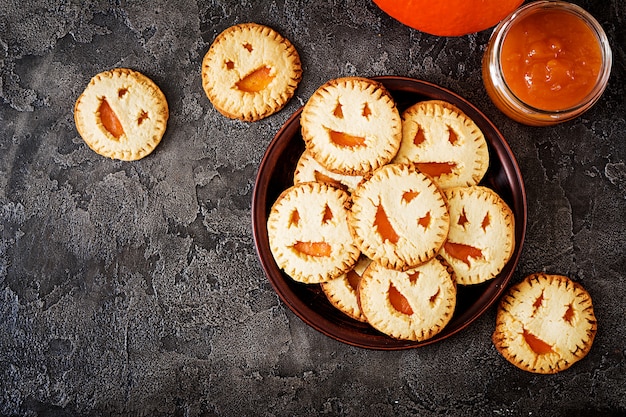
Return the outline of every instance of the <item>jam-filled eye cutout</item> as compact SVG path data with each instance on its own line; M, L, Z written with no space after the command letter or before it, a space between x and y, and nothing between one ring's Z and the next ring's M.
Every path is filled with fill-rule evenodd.
M339 102L338 101L333 111L333 116L339 119L343 119L344 115L343 117L342 104Z

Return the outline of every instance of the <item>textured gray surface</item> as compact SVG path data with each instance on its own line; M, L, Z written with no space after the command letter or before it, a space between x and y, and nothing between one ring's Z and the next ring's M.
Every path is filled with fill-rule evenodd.
M580 119L552 128L529 128L512 122L493 107L481 85L480 62L490 31L457 38L439 38L414 31L387 17L368 0L326 1L280 0L231 2L225 1L0 1L0 414L25 416L126 415L297 416L343 415L498 416L614 416L626 414L626 204L625 5L621 0L577 2L599 19L612 43L615 60L611 81L600 103ZM403 75L434 82L463 95L489 116L504 134L518 159L528 191L529 215L527 239L513 283L532 272L543 271L568 275L585 286L592 296L600 329L590 355L563 373L545 377L522 372L502 359L490 342L496 311L492 308L466 330L438 344L397 353L365 350L341 344L308 327L282 304L265 277L256 256L250 221L251 196L257 168L266 146L287 118L326 80L347 75ZM304 76L295 96L283 111L253 124L228 120L216 112L202 92L200 62L215 36L229 25L249 21L270 25L293 42L303 61ZM132 163L109 160L90 151L74 129L72 105L91 77L101 71L120 66L133 68L151 77L167 95L171 114L165 137L154 154Z

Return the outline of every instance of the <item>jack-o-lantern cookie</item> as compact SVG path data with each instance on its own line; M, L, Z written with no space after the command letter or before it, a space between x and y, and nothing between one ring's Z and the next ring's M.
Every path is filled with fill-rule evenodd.
M320 284L322 290L331 304L348 316L356 320L363 322L367 321L365 317L362 313L359 306L357 292L360 280L366 268L372 261L363 255L351 270L337 278Z
M128 161L141 159L151 153L160 142L165 131L169 114L167 101L163 93L153 81L139 72L124 68L117 68L100 73L93 77L84 91L77 99L74 109L74 117L77 130L89 147L99 154L111 158Z
M321 182L325 182L337 187L346 189L350 194L363 179L363 176L355 176L338 174L328 170L313 158L310 151L305 150L299 159L294 172L294 183L317 181Z
M489 156L487 144L484 135L475 123L460 110L449 103L438 100L430 100L417 103L405 110L402 114L403 137L401 145L394 161L400 163L415 163L421 171L431 176L441 188L446 188L458 186L468 186L478 184L485 174L489 165Z
M349 193L324 183L310 182L297 184L283 191L271 208L267 223L270 248L278 266L296 281L307 283L319 283L333 279L347 272L358 260L360 253L351 236L348 224Z
M380 331L392 337L399 339L417 341L427 340L443 330L453 315L456 304L456 287L450 269L437 258L433 259L413 269L404 272L385 268L380 264L373 262L368 266L361 279L358 292L360 307L370 325Z
M590 295L581 285L564 276L539 273L527 276L524 280L510 288L500 301L496 318L496 326L492 338L495 347L508 361L521 369L535 373L552 374L566 369L587 355L592 345L597 329L597 324Z
M402 135L401 119L392 96L381 83L369 79L357 77L346 77L329 81L316 90L304 106L300 120L303 139L317 161L331 171L347 175L364 175L389 162L398 151Z
M269 27L253 23L243 23L228 28L218 35L203 58L202 67L202 79L203 87L210 101L219 112L230 118L248 121L256 121L266 117L282 109L293 96L302 76L301 62L297 51L290 41Z
M502 270L512 255L515 245L514 215L507 204L492 190L483 186L473 186L469 187L457 187L444 190L448 203L450 215L450 228L447 239L440 253L454 268L458 284L465 285L481 283L493 278Z
M442 193L432 180L412 165L402 164L388 164L376 170L368 180L362 182L352 194L353 204L350 213L350 224L357 243L363 254L389 268L401 270L409 269L434 257L440 249L447 237L449 225L449 215L445 199Z

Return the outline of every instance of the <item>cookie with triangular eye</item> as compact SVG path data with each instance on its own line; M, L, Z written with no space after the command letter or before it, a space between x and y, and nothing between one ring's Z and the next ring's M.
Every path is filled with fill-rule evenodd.
M128 161L141 159L151 153L160 142L165 132L169 113L167 101L163 93L153 81L141 73L125 68L116 68L98 74L92 78L82 94L77 99L74 109L74 117L77 130L89 147L99 154L111 158Z
M408 271L399 271L386 268L374 261L368 266L361 279L358 291L360 307L371 326L392 337L403 340L422 341L431 338L443 330L452 317L456 304L456 287L449 267L437 257Z
M228 28L218 35L203 58L202 67L202 83L206 94L215 108L226 117L248 121L256 121L266 117L282 109L293 96L302 76L301 62L297 51L291 42L269 27L254 23L243 23Z
M495 329L492 338L495 347L509 362L523 370L535 373L550 374L565 370L586 356L591 348L597 329L597 324L590 295L581 285L564 276L540 273L530 275L507 291L500 301L497 312Z
M363 176L346 175L338 174L328 170L313 158L312 154L309 150L305 150L302 154L297 163L294 173L294 183L317 181L320 182L325 182L337 187L345 189L351 193L363 179Z
M329 281L320 284L322 290L331 304L346 315L356 320L363 322L367 321L360 309L358 302L358 297L357 292L360 280L365 270L371 262L369 258L362 256L352 269L339 277Z
M397 164L388 164L373 172L371 177L357 186L352 195L353 202L350 214L350 225L356 241L363 254L389 268L401 270L409 269L432 258L438 253L446 238L449 226L449 216L445 198L431 178L417 170L413 165Z
M402 163L415 163L421 171L431 176L441 188L448 188L458 186L468 186L478 184L485 174L489 165L489 155L487 143L483 133L473 120L452 104L439 100L429 100L416 103L405 110L402 114L403 135L401 145L393 162Z
M267 225L270 248L278 267L295 280L304 283L320 283L339 277L353 267L359 258L360 252L351 235L348 224L349 197L348 193L324 183L315 182L297 184L282 192L272 207L267 221Z
M447 198L450 217L450 227L447 239L439 254L454 268L458 284L465 285L482 283L497 276L504 267L512 255L515 245L515 222L513 213L504 200L492 190L483 186L473 186L469 187L456 187L443 190Z
M400 116L393 98L383 84L370 79L358 77L345 77L328 81L314 92L303 108L300 119L302 135L307 147L317 161L331 171L346 175L365 175L387 163L394 157L398 150L402 136L402 130Z

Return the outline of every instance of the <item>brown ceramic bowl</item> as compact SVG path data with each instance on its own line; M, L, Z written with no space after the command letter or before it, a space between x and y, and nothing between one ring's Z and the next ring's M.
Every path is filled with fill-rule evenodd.
M494 189L510 206L515 216L515 250L510 260L499 275L486 283L470 286L459 286L455 314L444 330L429 340L418 342L397 340L380 333L368 325L351 319L333 307L327 300L318 285L307 285L296 282L278 268L270 251L266 222L272 205L281 192L292 185L295 166L305 147L300 132L300 109L291 116L269 144L258 171L252 201L252 221L255 243L262 266L273 287L283 302L303 321L320 332L339 341L358 347L385 350L397 350L417 347L437 342L464 329L485 312L499 297L505 289L518 263L526 231L527 217L527 205L525 189L520 170L510 148L499 131L477 108L456 94L430 83L403 77L386 76L373 78L383 83L393 96L400 111L419 101L431 99L445 100L457 106L477 124L487 139L490 155L490 166L481 184Z

